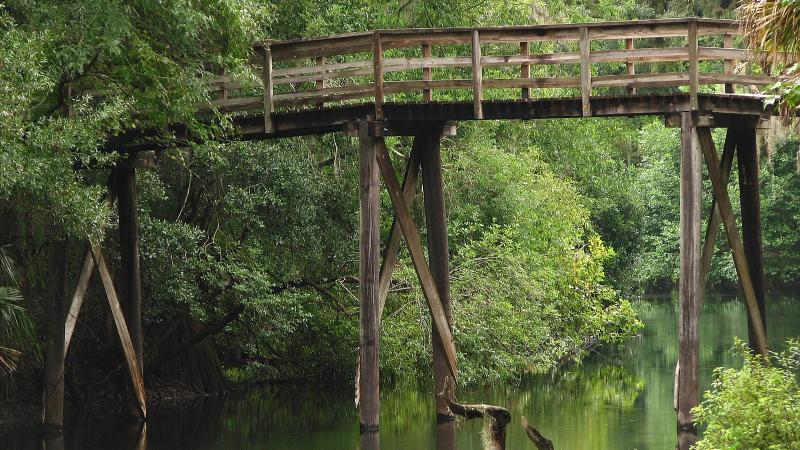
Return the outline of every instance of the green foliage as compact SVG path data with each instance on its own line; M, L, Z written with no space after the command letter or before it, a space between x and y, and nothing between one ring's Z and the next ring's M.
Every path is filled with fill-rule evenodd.
M712 388L704 394L703 402L692 410L698 423L707 426L703 438L694 448L700 450L733 449L775 450L800 448L800 389L796 379L800 353L800 343L789 340L786 352L772 356L774 366L766 366L763 359L751 354L745 343L736 340L736 352L745 359L742 369L722 368L715 369Z

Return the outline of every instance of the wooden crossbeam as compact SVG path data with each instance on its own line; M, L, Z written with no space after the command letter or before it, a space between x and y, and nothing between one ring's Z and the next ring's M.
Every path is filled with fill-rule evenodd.
M397 217L394 217L387 242L380 271L378 293L378 319L380 322L384 308L392 275L396 264L399 250L402 242L402 232ZM416 189L416 183L419 172L420 162L417 148L419 144L417 139L415 139L407 165L403 185L403 197L408 205L410 204L414 196Z
M713 196L703 249L702 250L700 276L700 293L704 293L714 253L717 236L722 219L719 210L716 197ZM729 179L736 147L735 130L728 128L720 166L724 185L728 184Z
M92 244L91 250L95 263L98 268L122 347L127 364L128 372L142 417L146 417L146 412L145 389L141 368L139 366L133 346L118 298L116 292L111 275L99 245Z
M452 334L429 266L425 258L419 231L410 213L407 202L404 197L383 139L377 139L376 149L378 166L383 176L388 191L399 223L409 249L410 254L419 279L435 325L442 342L450 371L455 380L457 376L456 352Z
M94 267L94 263L91 248L88 248L83 263L79 278L65 322L65 327L64 356L66 357L70 343L77 321Z
M733 256L734 262L744 293L747 309L753 325L755 336L756 351L764 356L768 356L766 334L759 310L751 276L736 222L731 203L714 144L710 129L705 127L697 127L697 133L712 183L714 194L718 204L719 210Z

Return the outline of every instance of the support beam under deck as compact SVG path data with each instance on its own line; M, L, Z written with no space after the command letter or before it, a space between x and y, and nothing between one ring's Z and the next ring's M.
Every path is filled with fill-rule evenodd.
M452 331L452 319L450 295L450 276L447 216L444 196L439 134L427 134L414 137L422 163L423 189L426 221L429 264L447 322ZM432 333L433 363L435 386L434 395L445 390L445 381L450 374L450 370L443 345L435 324L432 324ZM436 398L437 421L451 421L453 417L448 408L445 400Z
M700 285L701 231L702 158L697 136L696 125L691 112L682 112L681 117L680 207L680 264L679 297L680 304L678 373L677 380L677 420L680 450L687 450L696 442L697 436L694 422L690 409L698 403L699 388L698 384L699 358L699 328L698 324L700 299L702 294Z
M370 136L368 122L360 122L359 127L360 155L360 181L359 185L360 203L360 238L359 291L360 313L360 340L359 355L360 361L358 377L358 403L361 433L372 434L378 432L380 403L379 398L379 321L378 317L379 295L380 242L379 237L379 171L376 157L377 141L384 139Z

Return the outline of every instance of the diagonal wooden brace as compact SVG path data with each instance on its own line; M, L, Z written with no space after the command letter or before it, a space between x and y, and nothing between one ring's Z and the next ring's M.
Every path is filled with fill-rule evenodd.
M712 201L709 218L706 231L704 246L702 250L700 276L700 291L702 295L705 291L705 288L713 257L717 235L722 221L716 197L712 195ZM723 183L727 186L729 179L736 147L736 141L733 130L729 128L727 133L722 155L722 160L720 164L723 177Z
M379 292L378 319L380 322L384 308L392 275L396 264L399 250L402 242L402 231L397 219L395 216L391 226L388 240L386 246L380 271L378 292ZM410 204L416 191L416 182L418 177L420 166L420 160L418 154L418 141L415 139L406 169L406 172L403 185L403 197L408 205Z
M87 249L77 285L73 297L65 322L64 356L66 357L70 343L77 321L93 270L94 266L94 262L91 249Z
M424 254L419 231L411 216L409 208L400 186L384 142L381 138L376 145L377 161L391 199L400 227L405 238L419 279L435 325L442 342L450 371L454 379L457 379L456 350L452 335L431 271Z
M697 131L699 140L710 176L715 197L733 256L734 262L744 293L747 309L752 322L755 333L756 350L766 358L768 356L766 334L758 307L757 301L748 265L734 215L729 196L711 134L710 128L698 126Z
M138 364L133 346L111 276L101 250L99 246L92 244L91 251L99 271L118 334L121 342L134 392L142 417L146 418L145 388L141 369Z

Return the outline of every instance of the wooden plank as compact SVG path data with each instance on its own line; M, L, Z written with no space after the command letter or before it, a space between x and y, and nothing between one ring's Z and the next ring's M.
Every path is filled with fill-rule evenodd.
M705 290L716 245L716 239L721 223L721 217L716 198L712 197L709 217L706 230L704 243L701 256L700 282L701 288L701 293L705 294ZM731 170L736 147L736 130L729 128L726 137L723 149L721 164L721 172L723 176L723 181L727 186Z
M409 81L390 81L384 83L384 89L385 93L411 92L423 89L473 89L473 80L433 80L429 81L423 80L413 80Z
M592 87L671 87L684 85L688 85L689 81L689 77L687 73L652 73L629 75L606 75L593 77L592 82Z
M481 61L483 66L505 66L528 65L534 64L539 65L580 64L580 54L572 52L563 52L565 53L541 54L498 55L482 56Z
M361 77L365 77L374 75L374 71L371 62L369 67L360 67L343 70L320 72L314 72L309 74L299 75L295 75L274 79L274 85L282 85L312 82L316 84L315 89L321 89L325 86L320 86L318 82L325 80L334 80L346 78Z
M423 58L432 58L432 49L430 43L422 43L422 52ZM423 70L423 77L422 77L424 81L432 81L432 67L424 67ZM423 90L423 102L432 102L432 89L427 88Z
M99 246L92 243L92 253L96 265L97 265L114 321L117 332L120 340L127 365L128 373L136 398L140 413L142 418L146 417L146 410L145 389L140 365L138 363L136 355L122 310L113 283L111 275Z
M627 75L631 76L635 75L635 66L634 62L632 58L628 57L626 60L626 67ZM634 41L631 37L626 40L626 49L630 54L634 49ZM628 87L626 92L630 95L636 95L636 88Z
M143 368L143 341L141 279L139 257L139 243L136 174L136 170L129 161L124 161L117 166L115 175L118 210L120 267L121 304L133 349L139 368ZM126 400L125 407L130 416L136 416L140 413L136 399L130 395Z
M291 77L342 71L346 70L363 69L367 70L366 75L372 74L373 60L369 59L370 60L350 61L339 63L333 63L308 65L284 68L278 68L273 70L273 79L277 85L280 80Z
M734 71L735 61L731 59L725 59L723 65L724 69L724 73L728 75L732 75ZM733 36L730 34L725 34L723 37L723 47L729 49L733 47ZM725 93L734 93L735 91L733 85L729 83L725 83L723 88Z
M380 247L379 236L380 220L379 177L376 156L379 138L370 137L367 121L361 121L359 125L360 163L360 182L359 187L360 211L359 301L360 305L360 343L359 350L360 360L358 378L358 403L361 432L374 432L378 431L380 406L379 383L379 344L378 293Z
M699 398L699 309L701 293L700 288L700 240L702 177L701 155L698 146L696 128L690 112L682 112L681 117L680 207L680 264L679 287L680 317L679 321L678 390L678 408L677 417L679 434L696 434L693 417L690 411L697 403Z
M748 312L753 324L755 348L758 353L766 357L768 353L766 334L760 312L751 274L737 226L730 199L720 169L719 159L714 148L713 138L708 128L698 128L700 143L712 183L713 190L716 197L729 245L732 251L734 262L742 287Z
M275 104L279 106L306 105L313 105L321 101L328 102L373 97L376 91L371 83L366 85L354 85L338 87L331 87L320 90L313 90L297 92L289 94L275 94Z
M428 251L430 267L448 326L452 331L452 318L450 294L450 276L447 215L444 194L439 134L429 134L414 137L415 141L420 140L419 148L422 170L424 202L426 221ZM450 414L446 400L435 395L445 390L445 383L450 373L444 346L434 324L432 331L432 347L434 374L434 396L436 400L437 417L447 419Z
M384 71L389 72L404 71L408 70L421 69L443 68L456 67L471 67L472 58L468 56L457 56L441 57L423 56L422 58L414 57L400 57L388 58L384 60Z
M481 54L481 49L480 36L478 31L472 31L472 68L474 115L474 119L483 119L482 104L482 77Z
M383 58L382 39L381 34L376 32L373 37L373 66L374 70L375 108L375 120L383 120L384 83L383 64Z
M691 110L698 110L699 76L698 42L697 23L695 19L690 19L688 25L687 43L689 55L689 80L690 106Z
M373 32L359 32L319 38L308 38L279 41L272 41L268 43L272 50L275 61L280 61L304 58L329 57L339 55L345 55L370 52L372 48L372 40Z
M446 314L442 305L433 276L425 258L420 235L403 195L387 150L382 139L378 141L377 157L378 165L382 174L405 239L434 323L443 344L451 375L453 379L457 379L456 351Z
M747 261L763 330L765 335L767 331L766 316L766 298L765 294L766 284L764 268L761 229L760 210L759 161L758 150L756 142L756 132L754 127L743 124L739 128L737 138L738 154L738 168L740 195L742 234L744 255ZM748 316L748 333L751 348L757 349L756 331L752 319Z
M64 358L66 356L77 321L94 267L94 262L92 257L91 250L87 250L79 277L66 318L64 329L65 338L64 341Z
M273 97L272 61L272 54L269 46L265 46L263 49L262 72L263 96L264 132L265 134L274 132L274 127L271 115L274 110Z
M530 64L526 62L521 65L520 72L520 78L525 79L530 79ZM520 42L520 56L524 57L529 55L529 42ZM530 100L530 88L526 87L523 87L521 93L522 98L525 102Z
M591 74L590 47L590 43L588 29L587 27L580 27L580 42L579 42L581 62L581 87L582 109L582 113L584 117L591 115L591 107L590 100L592 87Z
M396 217L394 217L390 230L388 239L385 248L379 276L379 289L378 318L381 320L385 305L386 298L402 241L402 231ZM412 202L416 189L416 182L419 171L419 141L415 138L412 145L412 149L407 163L403 185L403 196L408 205Z

